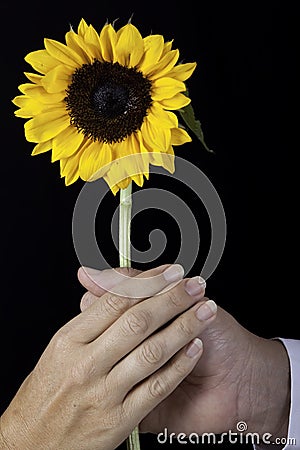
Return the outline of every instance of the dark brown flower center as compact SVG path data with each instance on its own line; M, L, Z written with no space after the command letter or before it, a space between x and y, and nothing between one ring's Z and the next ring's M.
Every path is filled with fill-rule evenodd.
M151 81L135 68L128 68L117 63L103 62L96 60L91 64L86 64L75 70L71 83L68 87L65 100L70 117L71 123L87 137L96 140L108 143L120 142L139 129L152 103L151 94Z

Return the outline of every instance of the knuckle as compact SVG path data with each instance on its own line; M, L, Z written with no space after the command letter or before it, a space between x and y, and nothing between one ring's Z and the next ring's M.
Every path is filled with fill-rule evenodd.
M148 341L143 344L141 348L140 360L144 363L146 362L146 363L150 365L154 365L158 363L162 360L163 356L164 353L161 345L152 341Z
M66 325L59 329L53 337L51 341L52 344L57 350L61 351L65 351L70 345L70 331L69 327Z
M145 311L131 311L124 316L122 330L125 336L132 335L140 335L146 333L149 328L151 318L149 313Z
M101 418L101 427L107 431L111 431L114 435L115 434L115 430L120 427L120 423L125 423L123 422L127 419L128 421L128 417L124 416L123 412L121 408L116 406L113 408L109 406L106 411L106 412Z
M164 398L164 397L168 395L170 391L170 387L168 382L163 378L162 377L158 377L149 382L149 392L151 396L152 397L156 399Z
M175 306L177 308L182 306L182 299L180 294L176 288L173 288L166 292L165 295L169 304L173 307Z
M180 317L176 322L177 328L179 333L184 336L189 338L194 335L195 331L192 326L190 321L188 321L186 317Z
M78 359L75 364L71 367L70 374L70 380L71 384L76 384L74 385L80 386L85 385L95 373L96 371L96 364L94 359L92 355L86 356L88 357Z
M106 298L103 304L103 308L108 315L111 315L118 316L128 309L129 305L129 300L127 297L123 297L116 295L112 293L109 293Z

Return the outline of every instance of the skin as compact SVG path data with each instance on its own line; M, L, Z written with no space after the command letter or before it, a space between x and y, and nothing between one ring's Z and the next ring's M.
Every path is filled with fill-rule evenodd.
M139 429L143 432L160 433L166 426L169 433L222 433L231 430L235 433L237 423L244 420L247 424L247 431L257 433L261 436L265 433L272 433L271 441L275 443L275 438L287 437L290 399L289 363L286 351L280 341L264 339L251 333L239 324L230 314L219 307L216 320L201 333L204 349L203 355L197 362L190 373L169 396L157 405L141 422ZM82 268L78 272L79 281L90 291L82 298L81 309L88 308L103 292L102 288L105 277L111 277L110 272L88 271ZM136 276L137 272L132 272L130 276Z
M104 271L104 283L94 291L96 295L89 293L81 301L83 312L66 324L55 334L35 367L24 382L1 418L0 448L24 450L85 450L114 449L127 437L136 425L145 419L145 424L152 423L149 414L176 389L194 368L202 354L201 340L195 338L216 319L216 311L211 309L214 303L204 300L204 285L200 285L198 279L183 279L183 269L175 265L177 280L170 278L170 266L163 266L143 273L115 271ZM198 309L211 317L206 320L197 318ZM117 290L111 291L113 285L117 286Z

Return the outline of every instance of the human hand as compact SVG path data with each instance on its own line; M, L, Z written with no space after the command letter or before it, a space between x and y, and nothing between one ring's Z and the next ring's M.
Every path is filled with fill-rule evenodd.
M270 433L272 443L276 437L287 437L290 398L289 375L289 362L285 348L279 341L264 339L251 333L238 323L232 316L219 306L216 319L201 335L204 350L201 358L191 372L164 402L160 403L143 421L140 426L141 431L161 432L163 423L168 431L178 433L183 432L188 435L195 432L200 435L204 433L213 433L217 434L226 433L230 430L237 432L237 425L241 420L247 424L247 432L257 433L261 436L265 433Z
M163 266L129 278L114 271L117 281L117 293L107 292L109 283L103 285L101 298L95 298L88 308L61 328L52 339L32 372L27 378L1 418L1 429L0 448L15 448L25 450L85 450L114 449L128 436L135 426L174 390L194 367L202 353L201 340L195 339L215 317L213 313L207 321L197 319L196 311L205 310L210 304L203 306L204 286L200 285L197 279L182 280L183 272L178 266Z
M222 433L229 430L236 431L236 426L239 421L246 421L249 431L261 434L271 433L273 438L286 436L288 424L289 406L289 364L287 355L283 346L279 341L264 339L253 334L240 325L231 315L219 307L216 320L200 334L204 344L204 353L191 372L165 400L146 416L140 425L140 431L158 433L167 428L169 432L189 434L193 432L200 434L207 432ZM100 273L95 270L90 278L80 268L79 275L80 282L95 295L102 295L97 286L99 275L103 284L105 276L111 277L109 271ZM93 301L93 295L89 294L83 297L82 307ZM130 275L135 276L137 272Z

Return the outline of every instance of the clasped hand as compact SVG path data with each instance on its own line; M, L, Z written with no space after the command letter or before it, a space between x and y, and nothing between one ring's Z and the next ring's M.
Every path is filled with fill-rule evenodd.
M8 409L1 419L3 439L8 448L36 449L85 450L115 449L143 419L173 391L191 371L201 356L202 346L198 336L216 316L215 302L203 300L205 285L199 277L184 280L182 266L175 265L160 267L137 275L131 278L117 271L104 271L102 288L98 286L97 296L89 293L83 297L81 304L84 311L61 328L54 336L32 372L25 381ZM15 420L8 420L12 413Z

